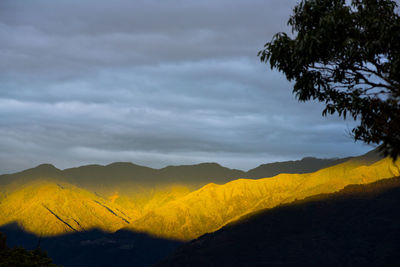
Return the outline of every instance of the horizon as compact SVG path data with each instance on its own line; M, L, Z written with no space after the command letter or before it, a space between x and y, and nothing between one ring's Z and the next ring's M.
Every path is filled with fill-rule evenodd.
M281 161L274 161L262 163L248 169L242 169L226 166L217 162L201 162L189 164L166 165L159 167L153 167L145 165L139 164L129 161L117 161L103 164L97 163L90 163L82 165L72 166L64 168L61 168L52 163L46 162L21 170L18 170L14 172L6 173L0 173L0 175L15 174L26 170L33 169L37 168L43 165L49 165L61 171L77 168L91 166L97 166L106 167L115 164L129 164L141 167L149 168L155 170L159 170L171 167L193 166L209 164L215 164L221 167L233 170L243 171L244 172L248 172L261 166L271 164L287 162L293 162L302 161L305 159L330 160L334 160L339 159L356 157L361 156L372 151L377 148L373 148L365 153L354 155L350 155L343 157L321 158L313 156L305 156L298 159L289 160Z

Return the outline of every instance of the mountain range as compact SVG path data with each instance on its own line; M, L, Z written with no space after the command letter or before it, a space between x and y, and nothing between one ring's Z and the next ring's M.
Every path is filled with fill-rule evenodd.
M15 229L50 242L53 255L59 255L55 241L67 235L80 244L97 244L96 249L101 251L105 245L98 245L98 240L115 240L107 244L107 248L115 252L129 251L133 256L136 250L133 240L140 236L139 240L146 240L142 248L149 248L148 258L139 261L138 266L153 263L173 250L178 244L192 240L239 220L244 216L317 195L336 192L352 184L365 184L400 175L400 161L393 162L390 158L382 158L375 150L361 156L342 159L327 159L305 158L299 161L265 164L247 172L223 167L215 163L208 163L184 166L171 166L160 169L154 169L129 163L114 163L106 166L92 165L60 170L49 164L45 164L17 173L0 176L0 230L15 236ZM165 251L154 256L151 252L154 243L163 244ZM127 232L136 236L130 242L126 241ZM122 250L116 240L126 240ZM66 258L57 256L62 264L66 264ZM76 260L71 262L71 266L78 266ZM89 247L81 247L83 252Z

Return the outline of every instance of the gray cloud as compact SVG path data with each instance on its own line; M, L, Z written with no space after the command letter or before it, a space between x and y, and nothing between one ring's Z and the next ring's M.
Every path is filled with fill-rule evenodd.
M346 133L355 123L335 117L321 118L322 105L315 103L298 103L291 93L291 86L280 73L269 71L256 57L257 52L276 32L287 30L286 24L295 0L275 1L111 1L20 1L4 0L0 5L0 173L12 172L45 162L50 162L61 168L91 163L109 163L115 161L130 161L155 167L161 167L170 164L185 164L214 161L230 167L248 169L269 161L296 159L306 156L333 157L360 154L371 148L355 142Z

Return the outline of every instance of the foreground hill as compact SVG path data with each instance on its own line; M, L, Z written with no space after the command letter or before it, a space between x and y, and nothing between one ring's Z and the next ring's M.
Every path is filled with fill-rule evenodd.
M140 267L151 266L174 251L178 247L183 244L177 241L155 238L145 234L128 231L120 230L114 233L105 232L97 229L94 229L83 232L71 232L66 234L54 236L41 237L28 233L21 229L14 223L3 226L0 226L0 237L2 232L6 234L8 247L21 246L29 250L34 250L39 247L48 253L54 263L67 267L85 267L92 266L99 267L122 266L120 267L131 266ZM19 266L23 265L1 265L1 254L0 257L0 266L4 267ZM39 264L33 265L28 263L26 266L45 266Z
M392 179L383 180L367 185L351 185L336 193L323 195L319 195L246 216L235 223L230 224L214 233L205 235L185 245L172 255L157 265L157 267L178 266L316 266L400 266L400 259L398 253L400 246L400 214L398 210L400 203L400 177Z
M40 250L36 249L37 250L28 251L23 248L17 247L9 248L6 243L6 237L0 232L0 266L30 266L53 267L58 267L54 264L53 264L51 259L47 257L46 253Z

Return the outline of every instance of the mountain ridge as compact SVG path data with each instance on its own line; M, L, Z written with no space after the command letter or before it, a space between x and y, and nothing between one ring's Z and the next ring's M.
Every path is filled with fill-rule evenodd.
M230 177L227 182L220 184L211 176L195 184L179 182L186 177L181 175L177 180L171 179L169 183L144 185L134 181L123 170L119 176L113 168L130 170L138 168L146 173L150 168L139 166L129 163L118 163L107 166L91 165L65 171L60 170L51 165L41 165L37 168L26 170L15 175L0 176L0 180L4 178L16 177L15 181L0 188L0 210L6 210L7 216L0 214L0 225L7 223L12 219L19 222L28 230L35 233L50 235L78 229L82 226L86 229L97 227L112 231L124 228L147 233L158 237L182 240L190 240L208 232L214 231L226 224L248 213L265 208L271 208L277 205L321 193L329 193L341 189L349 183L367 183L372 181L397 175L399 171L390 159L386 159L370 164L365 155L358 158L353 158L340 164L323 169L313 173L297 174L282 174L272 177L257 179L234 178L232 173L239 174L234 170L212 163L208 163L191 166L168 167L161 170L162 175L181 173L188 174L187 170L198 170L197 177L210 173L219 173L220 181L224 179L224 175ZM46 218L50 230L43 230L41 225L37 220ZM32 187L23 191L25 187L37 180L45 187ZM92 211L105 216L103 221L95 216ZM70 173L82 170L86 170L74 176ZM78 210L84 206L88 215ZM34 206L27 208L26 200ZM98 175L109 181L104 182ZM44 192L40 197L36 192ZM35 178L29 181L29 175ZM92 173L93 167L97 172ZM25 213L17 212L22 209ZM31 223L27 218L36 222ZM23 182L18 182L19 177ZM64 205L59 203L70 203Z
M385 159L368 166L359 165L352 161L327 168L308 174L281 174L272 178L256 179L238 179L222 185L210 184L153 210L128 226L136 230L151 232L157 236L170 237L178 237L182 240L189 240L195 238L203 233L215 231L225 224L247 213L264 208L271 208L279 204L290 202L296 199L301 199L318 193L330 193L341 189L349 184L360 184L372 182L381 179L400 175L400 160L394 165L391 159Z
M200 181L219 183L225 183L237 178L256 179L270 177L274 176L280 173L307 173L316 171L320 169L336 165L351 160L361 160L368 165L383 158L376 148L362 155L354 157L336 158L328 158L304 157L300 160L267 163L246 171L228 168L214 162L209 162L187 165L171 165L157 169L129 162L114 162L106 165L92 164L63 169L59 169L52 164L46 163L15 173L0 175L0 183L8 182L7 178L16 177L24 177L29 175L37 176L41 175L46 176L52 175L60 178L65 178L69 175L70 183L83 178L88 180L88 176L94 176L94 179L103 179L112 175L119 177L120 180L139 179L141 183L152 182L183 182L187 176L187 171L198 171L202 169L207 169L209 173L202 173L194 177ZM179 176L179 179L171 179L175 176ZM210 179L209 174L216 180Z

